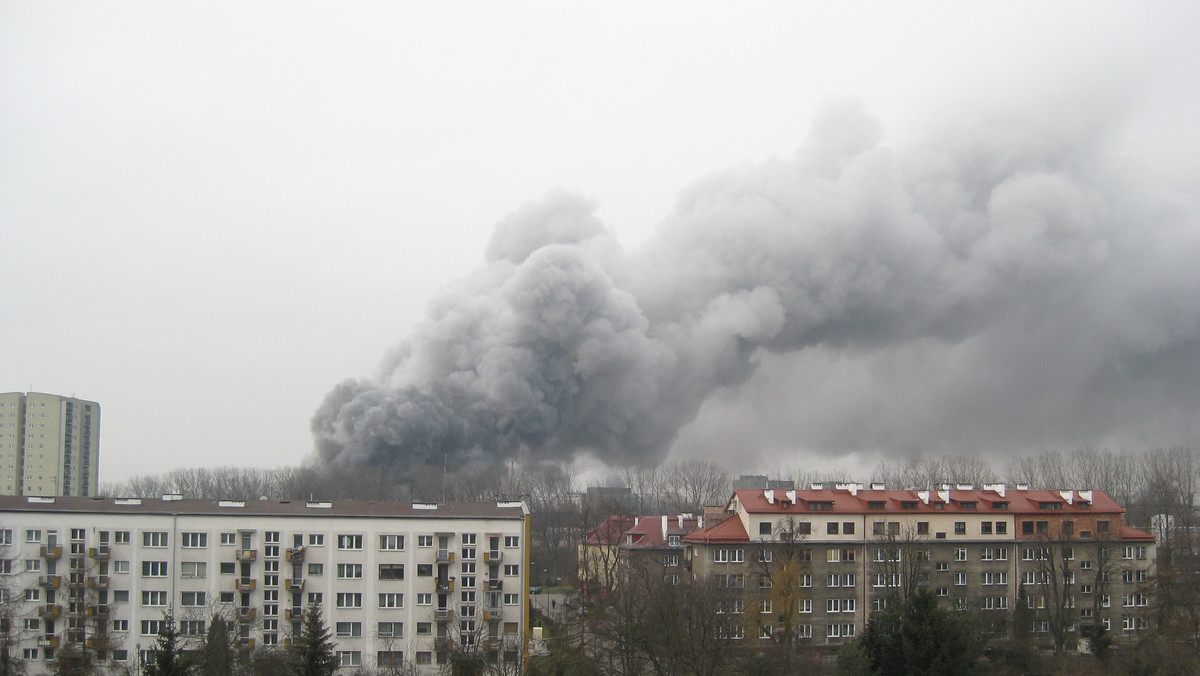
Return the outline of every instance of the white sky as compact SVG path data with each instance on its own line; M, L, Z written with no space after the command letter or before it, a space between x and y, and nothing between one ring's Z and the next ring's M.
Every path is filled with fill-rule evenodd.
M296 464L312 450L308 419L335 382L370 374L386 352L413 329L435 291L479 265L492 227L505 213L559 185L595 197L601 217L629 247L649 236L685 184L716 169L794 153L820 103L847 96L858 98L884 122L888 142L901 144L936 123L938 110L1114 81L1128 94L1122 152L1194 194L1199 14L1194 3L997 2L887 3L582 3L5 2L0 11L0 390L63 393L99 401L103 407L101 482L183 466Z

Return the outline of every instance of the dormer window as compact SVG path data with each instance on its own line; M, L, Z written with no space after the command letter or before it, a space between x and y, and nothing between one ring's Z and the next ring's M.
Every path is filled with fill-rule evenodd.
M993 508L999 510L1007 510L1010 504L1006 501L1001 502L993 502L992 505Z
M681 536L677 535L668 535L668 546L673 547L677 547L681 546Z
M810 510L815 511L832 511L833 507L833 501L810 501L809 504Z
M977 502L973 501L968 502L961 502L961 508L965 510L976 510L977 506Z
M902 509L907 510L916 510L917 508L918 502L914 501L902 501L901 504Z
M885 501L868 501L868 508L871 510L883 510L885 507Z
M1042 510L1062 510L1062 503L1056 502L1039 502L1039 508Z

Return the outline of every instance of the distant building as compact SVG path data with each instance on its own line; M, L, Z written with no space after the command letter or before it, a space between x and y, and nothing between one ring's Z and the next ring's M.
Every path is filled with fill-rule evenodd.
M1125 525L1125 510L1099 490L1012 490L1001 484L943 486L937 490L887 490L847 482L804 490L735 490L726 507L727 518L717 523L706 518L703 527L683 537L686 564L695 580L707 579L740 595L733 612L745 621L735 636L757 646L787 636L801 645L836 646L861 633L870 615L884 609L892 596L923 588L931 591L950 608L975 609L1001 627L1022 599L1031 613L1034 640L1047 644L1056 628L1066 633L1068 646L1079 642L1083 627L1102 626L1120 640L1134 642L1144 633L1149 618L1156 547L1152 534ZM794 587L798 569L800 582L797 596L784 598L778 590Z
M100 418L100 405L96 402L50 394L13 392L0 394L0 495L41 495L88 496L95 493L98 479Z
M150 499L0 496L0 595L16 629L14 649L31 676L55 674L56 659L64 649L85 651L102 670L132 670L149 655L167 611L172 611L184 650L196 650L214 620L229 622L241 648L284 648L298 633L306 606L320 603L344 673L359 669L411 668L414 674L440 674L453 659L465 655L518 672L523 664L528 628L528 510L523 502L455 503L335 502Z
M795 488L795 483L791 480L769 480L765 475L741 475L731 483L733 490L748 490L759 489L790 490Z
M587 533L579 549L579 581L585 591L612 591L620 585L619 573L632 565L651 565L667 579L677 584L689 575L683 560L684 547L683 538L703 526L704 520L689 514L673 515L613 515Z

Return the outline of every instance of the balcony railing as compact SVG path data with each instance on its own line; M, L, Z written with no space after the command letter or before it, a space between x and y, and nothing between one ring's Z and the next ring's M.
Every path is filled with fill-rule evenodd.
M435 610L435 621L449 621L453 619L453 610L446 608L439 608Z
M284 610L284 615L286 620L291 620L302 619L304 611L302 607L294 607L292 608L288 608Z
M286 560L298 562L304 561L305 555L305 547L300 547L298 548L290 548L285 551L285 556Z
M298 591L303 590L306 581L302 578L285 579L285 590Z
M55 635L43 635L38 638L38 646L44 648L58 648L60 639Z
M60 587L62 582L62 577L58 575L48 575L39 577L39 585L42 587L56 589Z
M484 552L484 563L492 563L501 562L503 559L502 551L498 550L493 550Z
M240 646L251 648L255 646L255 638L239 638L238 641Z
M103 575L98 576L89 576L87 579L87 586L91 588L100 589L107 589L109 586L109 576Z
M254 561L257 557L257 551L252 549L238 549L235 553L236 559L242 561Z
M254 620L256 617L256 608L247 606L238 607L237 616L239 620Z
M108 545L103 545L98 547L89 548L89 555L91 558L103 560L109 559L110 555L110 551Z
M44 605L39 608L38 613L40 617L51 619L60 617L62 611L62 607L57 605Z
M503 590L503 581L498 579L492 579L484 581L484 590Z
M501 615L501 611L497 610L483 610L483 620L486 621L491 620L500 619Z
M42 558L49 559L57 559L62 557L62 546L48 546L44 545L40 547L40 554Z
M436 591L441 592L448 592L454 590L454 579L448 579L446 580L436 580Z
M435 650L439 652L448 651L452 649L453 645L452 639L449 637L436 637L434 642Z
M106 605L98 605L96 606L89 606L86 610L86 614L90 617L106 617L109 613L109 607Z
M240 591L253 591L256 587L256 579L247 577L240 578L235 581L235 588Z
M437 552L437 563L454 563L454 552L448 549L439 549Z

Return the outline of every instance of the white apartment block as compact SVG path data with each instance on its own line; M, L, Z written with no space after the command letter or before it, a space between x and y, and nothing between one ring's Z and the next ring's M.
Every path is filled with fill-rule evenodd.
M153 646L165 613L172 611L186 648L196 645L216 616L232 621L241 645L248 650L284 650L299 633L303 612L309 603L321 603L342 666L347 670L415 663L432 674L457 651L475 651L492 661L523 663L528 642L528 510L523 502L424 504L420 503L184 500L174 496L152 499L0 496L0 594L17 655L24 657L30 676L54 673L55 657L69 643L92 654L103 669L135 668Z
M0 394L0 495L68 495L87 496L95 493L98 478L100 407L96 402L50 394L11 392Z

